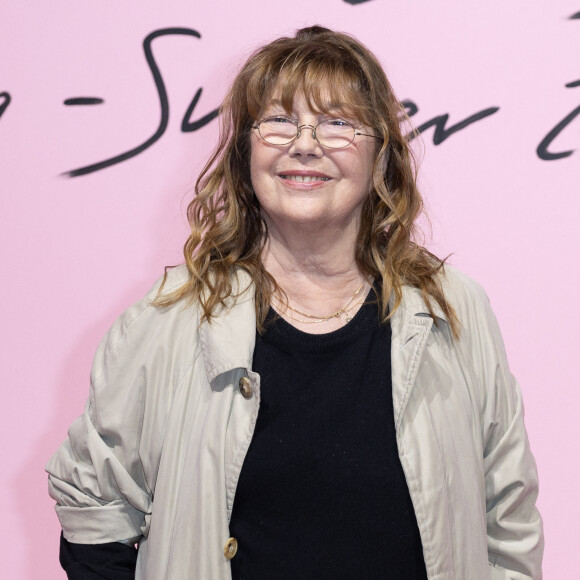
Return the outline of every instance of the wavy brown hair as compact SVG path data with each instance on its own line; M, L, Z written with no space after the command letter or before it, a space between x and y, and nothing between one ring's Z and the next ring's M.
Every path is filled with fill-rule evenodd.
M285 110L291 113L294 95L303 93L312 111L336 114L336 103L340 104L342 113L372 128L379 137L373 171L373 188L363 207L355 254L357 264L362 274L381 282L379 301L383 319L388 319L400 304L403 284L419 288L433 318L432 300L438 304L447 317L454 335L458 335L459 324L453 309L444 296L438 274L444 262L414 241L415 223L423 206L416 182L416 166L412 152L402 131L401 121L409 121L380 64L371 52L352 36L316 26L298 30L294 37L283 37L257 50L246 62L235 79L220 110L220 137L216 149L197 180L194 198L187 211L191 232L183 250L190 277L187 283L169 294L159 295L155 302L159 306L169 306L185 298L200 302L204 320L210 320L216 308L235 293L232 274L237 267L247 271L256 287L255 298L258 329L262 330L273 292L281 290L262 264L261 256L268 232L250 178L250 136L252 129L275 91ZM395 298L391 310L387 306L391 296Z

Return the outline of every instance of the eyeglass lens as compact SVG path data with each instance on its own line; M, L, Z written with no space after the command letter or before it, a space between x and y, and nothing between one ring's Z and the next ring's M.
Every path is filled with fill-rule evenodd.
M340 148L348 146L355 139L355 131L353 126L344 121L336 119L333 119L319 123L315 130L316 138L321 145L331 148ZM258 129L261 136L266 142L276 145L281 145L288 144L296 138L298 133L298 126L290 120L282 117L275 117L262 120L258 125ZM311 126L305 126L300 130L305 131L312 131Z

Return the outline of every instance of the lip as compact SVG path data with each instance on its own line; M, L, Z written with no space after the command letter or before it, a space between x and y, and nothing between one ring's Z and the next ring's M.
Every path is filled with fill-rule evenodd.
M329 182L332 178L326 174L318 171L308 170L285 170L277 173L277 176L288 185L302 187L310 187L323 184Z

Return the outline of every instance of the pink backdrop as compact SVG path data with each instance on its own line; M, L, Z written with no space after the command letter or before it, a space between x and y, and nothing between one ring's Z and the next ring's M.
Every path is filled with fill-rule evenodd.
M2 435L0 577L13 579L64 578L57 561L59 526L46 490L44 463L64 438L69 424L83 409L92 354L100 338L116 316L144 293L166 264L178 263L186 231L184 211L197 171L216 140L217 123L203 118L217 107L240 61L257 45L305 25L318 23L353 33L380 56L399 96L416 104L415 125L449 114L423 133L422 187L430 209L434 241L429 245L480 281L487 289L503 329L512 367L521 382L526 404L528 429L541 477L540 505L546 529L545 578L577 578L580 510L579 412L580 341L574 323L579 286L577 233L580 215L580 1L529 2L525 0L365 2L295 0L285 5L261 0L81 2L4 1L0 13L0 142L2 300L1 431ZM74 178L63 174L133 151L143 144L142 151L123 161ZM156 65L168 94L166 127L151 67ZM483 110L488 115L452 133L449 128ZM101 104L64 104L64 100L79 97L102 98ZM146 61L142 42L153 32L151 64ZM183 118L199 88L204 89L182 131Z

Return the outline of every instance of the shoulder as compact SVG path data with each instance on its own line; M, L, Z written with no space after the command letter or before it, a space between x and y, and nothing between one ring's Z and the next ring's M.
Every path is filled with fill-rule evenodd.
M465 342L470 349L478 343L491 341L501 343L501 337L495 316L491 308L487 294L481 285L469 276L453 267L445 265L438 274L438 282L447 301L454 311L459 323L459 332L460 342ZM421 291L415 287L404 286L401 304L401 318L409 320L418 317L430 317L431 315ZM431 309L436 319L443 321L446 325L434 324L434 331L448 325L447 317L436 301L431 300ZM456 343L449 336L450 344Z
M189 279L189 274L185 266L178 266L167 271L166 275L159 277L142 299L127 308L114 322L100 344L96 354L95 363L104 358L113 359L119 351L130 352L144 351L155 344L163 344L167 347L176 346L186 333L190 337L195 333L199 318L197 309L192 307L184 302L165 308L158 307L153 303L159 294L164 295L177 289Z
M445 297L455 311L461 322L478 312L489 308L489 301L485 292L480 284L467 275L450 266L446 265L438 272L438 282ZM402 292L401 309L411 316L431 316L423 294L418 288L410 286L402 286ZM436 318L447 321L446 316L436 301L431 300L431 307Z
M489 299L485 291L481 285L471 277L451 266L446 265L442 268L439 278L443 292L446 298L454 308L461 321L463 315L464 318L477 313L477 312L489 310Z
M160 308L154 305L155 299L162 295L168 294L175 290L187 282L189 278L189 274L186 267L182 265L167 270L166 274L160 276L150 288L142 299L135 303L125 310L123 314L117 319L112 330L114 329L119 338L131 327L142 321L151 317L157 318L165 313L169 313L175 310L178 310L184 306L178 303L175 307L164 308ZM165 316L166 319L171 316Z
M500 361L501 366L508 368L504 344L498 322L490 304L489 298L481 285L470 277L454 268L446 266L441 274L441 283L445 296L454 309L460 324L460 342L466 346L476 365L482 367Z

